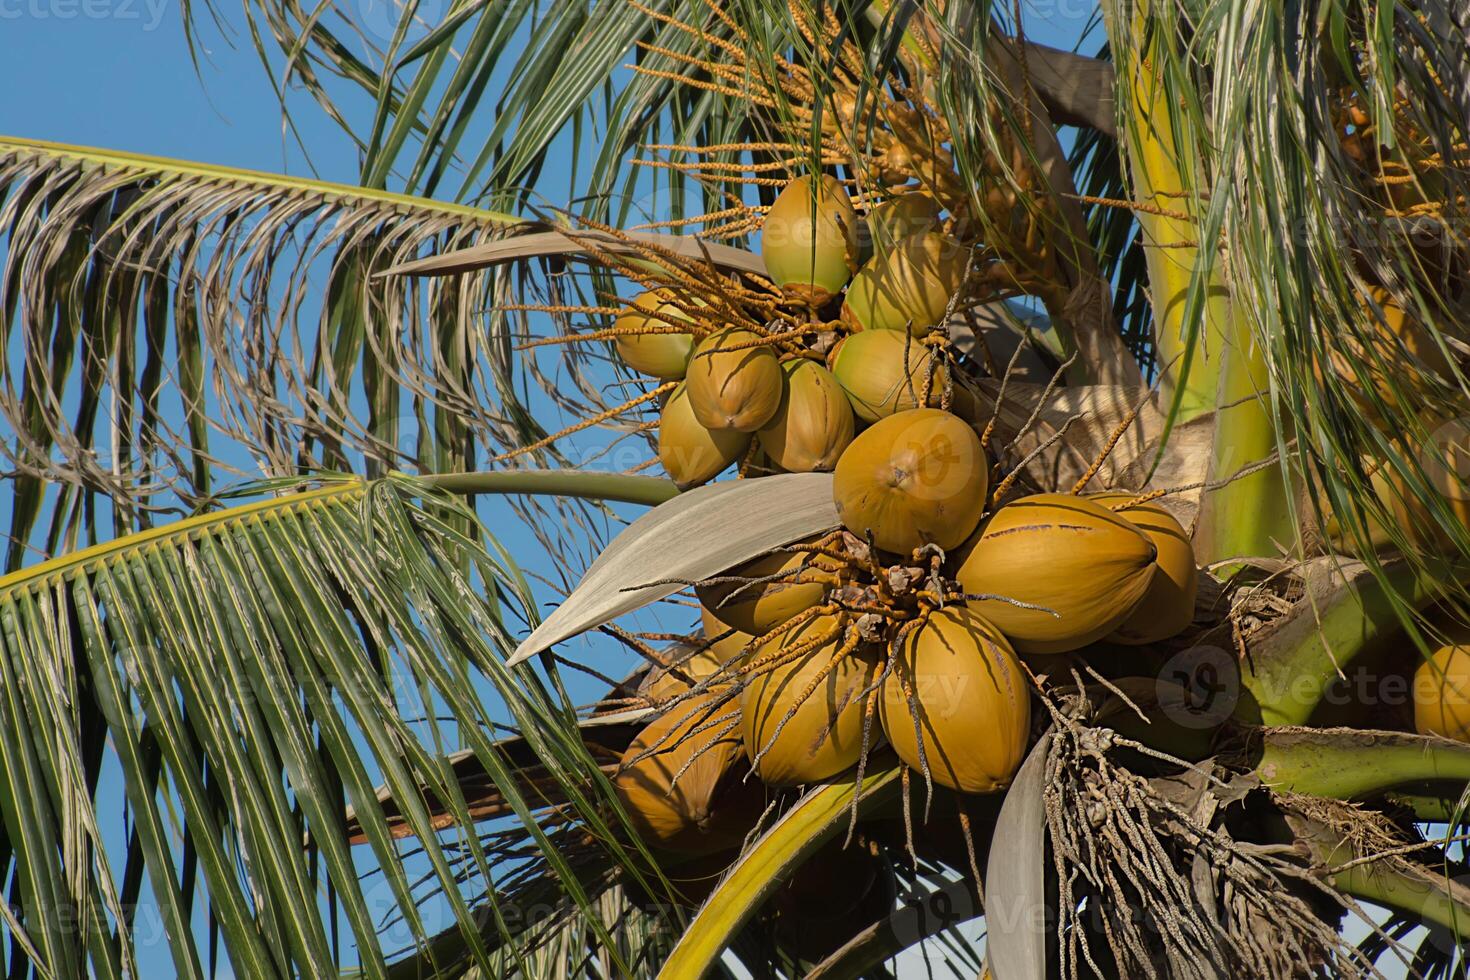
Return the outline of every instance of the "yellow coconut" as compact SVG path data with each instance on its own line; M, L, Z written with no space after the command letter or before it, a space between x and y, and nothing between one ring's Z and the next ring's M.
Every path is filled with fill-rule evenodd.
M1376 418L1377 408L1366 392L1369 387L1375 390L1379 400L1389 405L1407 400L1411 404L1416 403L1420 372L1426 372L1448 379L1452 377L1451 365L1432 332L1414 315L1406 311L1387 290L1374 287L1360 300L1367 325L1359 328L1366 336L1354 336L1345 328L1339 332L1339 338L1324 359L1346 383L1346 391L1363 411ZM1318 379L1322 379L1321 363L1314 366Z
M1433 734L1470 743L1470 653L1469 636L1462 630L1455 639L1462 641L1442 646L1420 664L1415 673L1413 691L1415 728L1421 734Z
M728 663L742 654L745 647L754 637L750 634L730 628L701 605L700 610L702 632L707 641L714 640L709 649L721 664Z
M720 578L739 578L743 581L726 581L696 586L696 593L704 610L722 624L753 636L762 635L799 613L822 602L831 588L838 580L835 574L820 567L801 568L811 560L807 554L778 552L755 559L725 573Z
M675 704L640 731L626 750L613 783L634 832L649 845L684 854L704 854L739 845L754 820L749 806L736 802L745 793L739 785L743 768L743 746L737 732L720 733L735 718L738 710L733 701L716 706L717 696L705 693Z
M1331 501L1321 489L1314 473L1311 482L1318 487L1318 503L1322 509L1321 533L1333 549L1341 553L1359 554L1360 546L1355 530L1334 511ZM1389 467L1383 461L1364 456L1360 461L1361 472L1367 476L1368 484L1378 502L1391 514L1394 510L1396 494ZM1375 552L1388 548L1393 544L1393 536L1386 525L1370 512L1362 515L1364 525L1361 530L1366 533L1368 548ZM1310 502L1304 498L1301 505L1310 509Z
M1157 549L1156 570L1146 595L1135 611L1107 638L1113 642L1134 645L1157 642L1176 635L1188 628L1193 621L1198 580L1198 571L1188 533L1162 505L1150 502L1114 512L1122 516L1147 535ZM1089 499L1109 509L1133 498L1136 494L1114 492L1089 495Z
M919 400L928 386L927 407L940 405L948 369L932 350L902 331L874 330L857 333L845 338L830 357L831 370L846 393L856 416L863 421L872 422L895 413L919 407Z
M756 434L761 446L776 465L789 472L830 471L853 438L855 425L852 409L842 388L833 375L822 365L808 359L797 359L782 366L787 379L782 401L771 421Z
M679 384L661 411L658 444L659 459L668 476L682 489L705 483L744 455L751 441L751 434L736 431L707 429L695 418L685 384Z
M987 522L960 566L956 576L965 593L1003 597L970 601L970 606L998 627L1021 653L1062 653L1106 637L1131 616L1149 590L1155 571L1156 547L1147 536L1126 519L1085 498L1064 494L1042 494L1024 497L1002 506Z
M887 252L878 252L856 275L846 293L841 315L845 321L862 330L907 330L920 337L942 321L952 299L962 284L966 265L966 250L959 242L941 234L932 232L907 238Z
M848 195L841 182L830 176L823 176L815 185L809 176L792 180L774 202L763 223L761 249L767 271L789 300L815 307L826 305L848 282L857 267L859 252L858 232L859 222Z
M880 420L856 437L837 464L832 491L840 519L850 532L862 538L870 532L878 548L904 556L928 542L947 550L961 545L977 527L986 501L989 468L975 430L956 416L937 409L915 409Z
M774 350L769 345L751 346L760 337L750 331L732 328L710 335L696 346L688 367L685 383L694 417L708 429L751 433L763 426L774 416L780 404L784 387L784 375Z
M914 191L896 196L874 207L865 217L865 223L872 249L879 253L889 252L908 237L932 231L938 226L940 211L937 201L926 193Z
M1436 425L1430 424L1430 436L1416 455L1432 497L1432 508L1417 496L1402 478L1396 481L1393 503L1396 514L1417 544L1428 549L1441 549L1445 546L1444 535L1439 522L1447 518L1463 527L1470 526L1470 423L1463 419L1454 419Z
M680 306L677 294L669 287L644 291L615 319L614 328L618 330L647 330L653 332L634 334L620 334L615 337L615 346L622 360L638 372L667 380L683 379L693 346L692 332L660 332L692 321Z
M932 614L927 624L907 637L896 659L894 672L884 681L880 709L884 733L899 758L917 770L926 762L934 783L969 793L988 793L1007 786L1024 758L1030 729L1030 690L1015 653L1001 632L975 612L961 605L953 605ZM923 757L921 762L917 729L922 735Z
M830 637L807 653L774 668L754 670L740 698L741 730L747 757L753 760L758 778L771 785L792 785L828 779L855 765L862 751L864 694L879 674L877 651L860 647L832 663L841 641L837 617L822 615L764 643L751 654L750 664ZM782 727L782 722L795 706L791 718Z

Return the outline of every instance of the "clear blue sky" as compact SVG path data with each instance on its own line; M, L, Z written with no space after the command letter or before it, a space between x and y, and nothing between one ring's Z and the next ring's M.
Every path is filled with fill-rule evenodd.
M7 93L0 126L6 134L229 164L263 170L307 173L299 153L287 153L279 106L248 37L239 33L239 4L222 4L236 28L235 47L221 41L201 9L207 43L199 49L200 74L196 75L184 37L178 0L0 0L0 28L5 40L5 57L0 60L0 84ZM357 174L356 156L339 131L302 101L300 119L321 177L352 182ZM366 7L385 0L361 0Z

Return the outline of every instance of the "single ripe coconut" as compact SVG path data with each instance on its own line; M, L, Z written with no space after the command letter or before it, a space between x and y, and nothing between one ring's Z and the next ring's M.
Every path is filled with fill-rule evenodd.
M966 594L1003 597L969 601L970 606L998 627L1021 653L1065 653L1104 638L1126 621L1146 596L1156 570L1156 548L1150 539L1129 521L1084 497L1054 493L1023 497L1001 507L985 524L956 575Z
M832 372L844 390L856 416L867 423L896 413L919 407L920 398L928 387L927 407L940 405L947 376L947 366L930 349L903 331L873 330L852 334L841 341L829 359Z
M1174 517L1158 503L1149 502L1114 511L1147 535L1157 550L1156 571L1144 599L1135 610L1107 639L1118 644L1137 645L1162 641L1183 632L1193 621L1198 580L1198 572L1189 535ZM1128 493L1103 493L1089 495L1089 499L1107 508L1127 502L1136 495Z
M1416 405L1423 372L1447 379L1453 377L1451 363L1432 332L1413 314L1406 311L1389 291L1375 287L1359 298L1365 321L1354 334L1344 326L1324 356L1314 362L1314 372L1319 382L1324 381L1322 366L1325 362L1345 383L1346 392L1368 417L1378 419L1379 409L1367 392L1371 387L1379 400L1391 406L1397 403Z
M1415 729L1421 734L1431 734L1470 743L1470 647L1465 641L1470 640L1463 630L1454 639L1461 641L1442 646L1420 664L1415 673L1413 693Z
M1336 552L1364 557L1358 535L1366 535L1367 550L1377 552L1394 545L1394 536L1383 521L1364 505L1364 512L1360 515L1361 525L1357 527L1339 515L1314 474L1309 479L1318 491L1317 502L1321 509L1321 534ZM1367 477L1367 484L1373 495L1388 514L1393 513L1396 500L1396 491L1391 469L1384 460L1363 456L1359 463L1359 471ZM1300 504L1305 512L1311 513L1311 503L1304 491Z
M952 298L962 285L966 267L966 250L960 243L939 233L932 232L910 237L900 242L891 251L877 253L856 275L847 291L841 313L843 320L862 330L907 330L921 337L942 321Z
M768 345L752 345L761 338L753 332L731 327L711 335L696 345L688 367L685 383L694 417L708 429L751 433L763 426L774 416L780 404L784 387L784 375L774 350Z
M701 605L701 625L705 640L709 645L707 652L720 665L728 664L742 655L745 651L745 647L754 639L753 635L728 627Z
M633 831L649 845L684 854L705 854L739 845L754 820L749 806L741 804L743 747L737 732L721 733L736 716L732 701L719 706L715 694L700 694L676 703L640 731L624 753L613 784Z
M676 326L691 322L688 315L677 303L677 294L670 288L658 288L642 292L615 320L613 329L621 331L650 331L643 333L619 333L614 340L616 348L623 361L638 372L665 380L676 380L684 377L693 346L693 334L688 332L665 332Z
M752 438L748 433L729 430L711 430L702 425L695 417L687 391L687 383L682 383L674 389L660 416L658 451L660 462L671 479L682 489L706 483L744 455Z
M855 422L852 410L845 393L835 377L822 365L807 359L797 359L783 365L786 381L782 401L771 421L756 434L762 448L776 466L789 472L827 471L832 469L854 435Z
M856 764L862 751L864 695L879 674L878 656L871 648L859 647L832 663L842 641L838 617L822 614L761 644L751 655L747 666L833 634L829 640L791 661L752 671L740 697L741 731L748 759L752 759L756 776L769 785L793 785L829 779Z
M777 198L765 218L762 228L761 252L767 271L789 300L815 308L829 303L850 280L858 265L859 249L858 233L859 221L846 191L840 181L830 176L823 176L814 184L810 176L792 180Z
M904 556L930 542L947 551L962 544L976 528L987 500L988 468L983 448L973 429L955 415L936 409L914 409L881 419L856 437L838 462L834 475L833 494L839 516L847 530L864 539L870 531L878 548Z
M940 209L937 200L922 191L912 191L892 198L874 207L865 217L866 235L873 250L880 253L890 252L901 242L914 235L933 231L939 224Z
M777 552L755 559L727 572L719 578L728 580L696 585L696 593L704 610L718 622L752 636L763 635L801 612L822 602L838 579L836 574L819 567L801 567L809 563L810 556L800 553Z
M1024 757L1030 730L1030 691L1017 657L1001 632L974 611L957 604L933 612L925 625L908 636L898 652L892 674L884 680L880 708L884 732L893 749L908 766L922 770L925 763L934 782L966 793L988 793L1008 786ZM923 760L920 756L918 732L922 732Z

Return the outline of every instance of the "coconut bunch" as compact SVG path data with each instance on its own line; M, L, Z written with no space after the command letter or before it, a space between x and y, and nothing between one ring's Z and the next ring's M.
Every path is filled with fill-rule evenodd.
M869 753L884 744L932 784L966 793L988 793L1008 786L1031 738L1031 669L1048 672L1047 656L1074 653L1084 660L1112 656L1115 647L1161 643L1191 626L1199 575L1186 531L1158 502L1130 493L1045 493L1009 498L1004 485L991 488L992 463L981 438L969 422L943 409L913 407L881 417L855 436L835 464L833 500L843 526L833 532L786 547L695 585L707 636L715 638L720 665L706 682L729 692L735 716L722 715L721 733L737 734L752 773L772 787L816 783L864 766Z
M943 41L929 32L914 50L902 46L893 52L897 62L880 76L873 75L863 40L845 27L832 7L804 11L794 2L788 11L802 36L792 43L822 53L823 75L819 78L797 57L715 41L697 25L635 3L642 12L708 46L701 53L675 54L665 47L645 44L651 61L631 66L634 71L740 99L767 139L704 146L652 144L645 148L663 155L632 161L636 165L680 172L725 203L718 211L639 226L643 228L677 228L701 225L700 237L723 240L768 231L781 202L746 203L743 192L750 189L764 193L783 184L775 173L807 167L839 168L848 175L844 183L860 210L870 214L916 194L933 202L945 215L943 230L967 251L983 301L1032 294L1051 306L1065 300L1067 276L1057 263L1072 243L1049 240L1066 232L1023 126L1016 122L1024 114L1006 86L986 86L979 107L984 116L965 137L983 134L961 163L931 65ZM667 57L701 74L698 83L658 66ZM881 234L873 234L872 245L883 245ZM721 17L718 3L706 5Z
M659 384L658 456L663 468L682 489L702 484L738 462L744 473L831 471L862 426L917 405L946 406L975 415L974 399L938 325L964 296L965 250L940 230L940 210L933 198L915 191L893 198L859 218L843 185L832 176L791 180L766 217L761 254L770 278L749 289L755 303L740 295L719 302L689 266L666 263L663 283L651 285L620 308L611 328L555 340L611 340L622 363Z

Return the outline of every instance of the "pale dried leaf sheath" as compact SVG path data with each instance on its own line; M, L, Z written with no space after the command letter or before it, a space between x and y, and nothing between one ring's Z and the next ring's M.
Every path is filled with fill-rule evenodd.
M556 231L542 231L518 235L504 240L482 244L396 265L382 272L382 276L407 275L444 275L475 270L499 264L544 256L588 253L590 241L608 252L638 254L632 243L652 244L692 261L707 261L721 269L765 276L765 266L760 256L744 249L700 240L692 236L626 233L627 241L600 232L579 230L572 236Z
M1049 733L1036 742L1008 791L998 818L985 877L988 930L987 955L996 976L1021 980L1042 980L1046 976L1045 953L1046 933L1041 912L1045 907L1045 815L1043 811L1043 790L1047 776L1047 761L1052 739Z
M570 596L517 648L507 665L515 665L561 641L672 594L681 587L677 582L703 580L775 548L839 526L829 473L802 473L720 483L689 491L649 511L618 535L595 561Z

